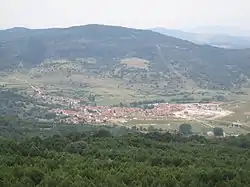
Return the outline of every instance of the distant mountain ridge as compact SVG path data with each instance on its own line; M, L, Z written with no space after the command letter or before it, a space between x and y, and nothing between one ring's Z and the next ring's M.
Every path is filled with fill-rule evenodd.
M92 64L100 73L103 72L111 73L119 69L122 76L122 71L126 71L121 63L121 59L136 58L144 59L149 62L148 71L129 70L131 74L142 77L143 81L149 81L149 76L159 76L154 78L159 80L160 76L171 83L176 80L183 85L191 82L197 84L198 87L207 88L230 88L247 84L250 77L250 50L243 50L223 49L206 45L198 45L188 41L179 39L148 30L141 30L123 27L100 25L87 25L67 28L43 29L34 29L16 28L0 31L0 69L16 68L21 63L25 68L34 67L49 59L55 60L60 59L65 59L73 62L82 59L86 59L90 58L95 59L96 64ZM134 77L127 77L132 80Z
M195 33L201 33L214 35L218 35L235 36L249 38L250 36L250 30L244 28L244 29L237 27L229 26L215 25L213 26L198 26L193 28L187 29L188 32Z
M180 30L169 29L158 27L159 28L154 28L150 29L150 30L169 36L171 36L185 40L198 44L204 44L225 48L232 48L239 49L250 48L250 37L236 36L227 35L219 34L205 34L197 33L187 32Z

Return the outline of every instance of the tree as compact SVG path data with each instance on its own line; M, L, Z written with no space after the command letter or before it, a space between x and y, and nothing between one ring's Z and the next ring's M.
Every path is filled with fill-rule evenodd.
M137 128L134 124L134 126L132 126L131 131L133 132L137 132Z
M25 175L31 179L34 183L36 185L37 185L43 180L44 176L44 174L40 169L36 168L27 168L26 171Z
M65 147L65 151L70 152L68 153L78 154L82 154L84 150L88 147L86 142L82 141L77 141L79 142L73 142L69 144Z
M150 125L148 128L148 132L155 132L157 130L154 126Z
M33 144L29 150L29 156L34 156L32 157L37 156L38 156L42 154L38 147L34 145Z
M124 105L121 101L120 103L120 107L124 107Z
M88 99L90 102L94 102L96 98L95 99L95 95L92 95L92 94L88 96Z
M103 129L98 130L93 136L94 137L111 137L112 136L111 132L107 130L102 128Z
M193 134L192 133L192 126L189 124L181 124L179 128L180 133L184 134L185 135Z
M222 128L217 127L216 126L213 130L215 136L223 136L224 134L224 132Z

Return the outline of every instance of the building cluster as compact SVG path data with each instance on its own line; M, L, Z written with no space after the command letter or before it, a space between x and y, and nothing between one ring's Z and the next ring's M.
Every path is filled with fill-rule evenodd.
M40 93L33 95L40 99L44 102L52 104L58 104L67 108L69 108L68 110L60 108L56 109L53 109L50 111L56 113L63 122L76 124L81 123L101 123L117 121L121 120L126 121L130 119L158 119L166 117L185 118L186 116L199 115L203 112L208 113L221 110L218 103L214 103L200 104L200 103L182 104L155 103L153 108L147 109L143 108L123 107L95 106L82 106L80 100L77 99L67 98L60 96L54 96L42 93L38 92Z
M186 107L187 109L192 108L190 109L194 108L202 110L215 111L221 110L223 109L218 106L222 103L216 102L211 102L213 103L208 103L204 104L204 103L202 104L198 103L186 104Z
M147 108L120 107L98 106L81 106L87 99L81 99L81 100L46 94L43 88L37 88L29 83L27 82L34 91L33 97L34 97L46 103L58 105L68 108L68 110L60 108L56 109L53 109L50 111L56 113L63 122L76 124L79 123L101 123L119 121L126 121L132 119L161 119L165 117L169 117L189 119L193 119L197 117L208 117L212 118L224 116L231 113L228 111L223 113L223 109L219 107L220 103L213 102L213 103L206 103L175 104L161 103L149 104L154 106L153 107ZM239 127L239 125L233 125L233 127Z
M174 116L174 113L180 111L184 110L186 106L185 105L177 104L172 104L162 103L160 104L155 104L154 108L150 109L135 108L121 107L96 106L88 106L76 107L71 110L56 109L50 110L55 113L59 116L66 116L68 117L64 119L64 122L71 123L76 123L74 124L86 122L89 123L104 123L109 121L113 121L115 119L155 119L163 117Z

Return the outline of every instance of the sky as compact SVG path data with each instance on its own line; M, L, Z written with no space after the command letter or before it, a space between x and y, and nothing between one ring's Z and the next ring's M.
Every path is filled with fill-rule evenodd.
M95 24L118 25L136 28L143 28L163 27L177 29L186 29L197 28L205 26L212 26L216 25L236 28L250 30L250 4L249 0L0 0L0 29L16 27L41 28L58 27L66 27L78 25Z

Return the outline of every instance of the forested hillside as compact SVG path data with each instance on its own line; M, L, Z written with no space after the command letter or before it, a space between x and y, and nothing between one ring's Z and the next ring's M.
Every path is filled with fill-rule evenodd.
M89 25L60 29L50 29L34 30L22 28L17 28L0 31L0 69L22 67L26 68L38 65L44 61L50 59L65 59L73 61L78 61L82 59L93 58L96 62L95 67L98 68L105 66L109 72L114 71L114 68L120 65L121 60L126 58L140 58L149 61L149 72L161 72L167 75L172 79L176 79L189 80L195 82L199 87L210 88L231 88L236 85L244 85L248 83L250 64L249 65L250 54L250 50L236 50L222 49L209 46L200 46L186 41L156 33L151 31L109 26L97 25Z
M90 131L69 133L64 135L55 135L42 138L46 131L43 131L38 137L27 136L15 141L12 137L0 139L0 186L7 187L63 187L96 186L100 187L107 186L111 187L126 186L136 186L144 187L149 186L156 187L160 186L177 187L195 187L199 186L206 187L246 187L250 185L249 171L250 139L249 135L235 138L231 137L224 139L213 139L209 140L198 136L184 137L179 134L160 133L154 132L144 134L133 132L129 132L115 135L106 129L97 129ZM1 126L4 126L4 120L1 120Z

